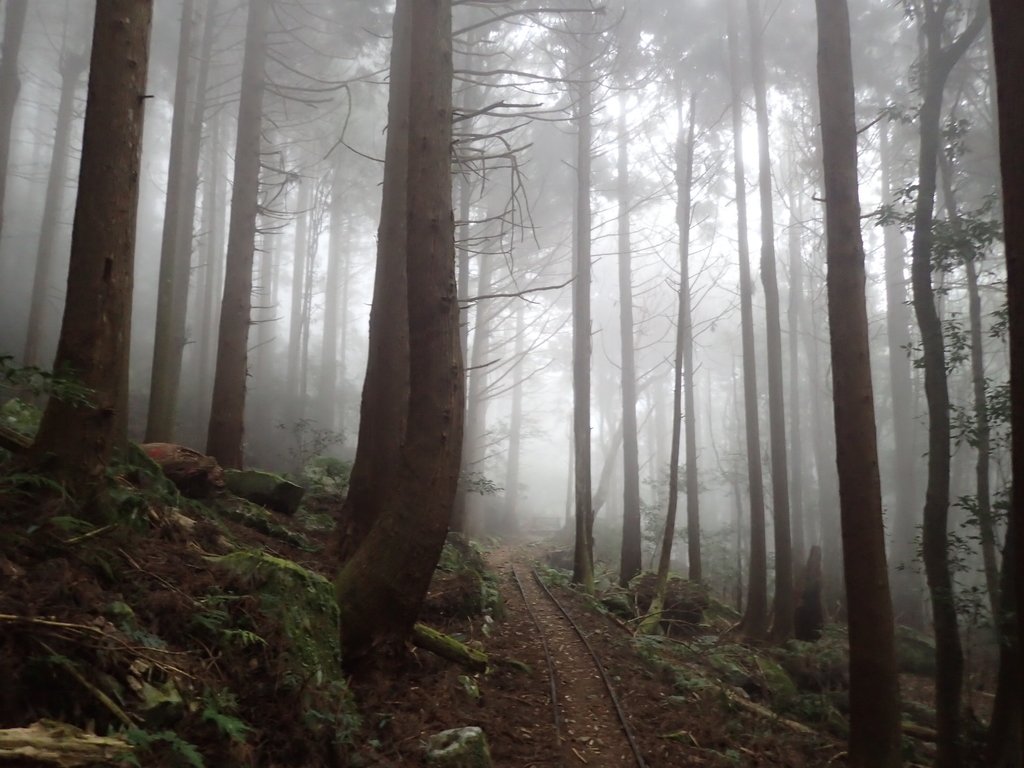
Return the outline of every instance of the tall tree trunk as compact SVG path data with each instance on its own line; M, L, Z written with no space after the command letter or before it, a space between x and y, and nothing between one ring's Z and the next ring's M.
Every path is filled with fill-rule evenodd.
M466 415L463 444L462 469L464 474L481 471L485 456L487 405L486 399L488 358L491 351L491 328L494 311L489 300L475 301L475 324L469 364L466 400ZM479 273L477 281L477 294L481 296L491 293L494 267L492 255L480 250L477 255ZM461 487L460 492L463 496L463 502L460 506L461 515L453 515L451 526L453 530L466 533L471 522L469 516L474 510L469 498L465 494L465 488Z
M254 0L249 4L235 152L234 175L223 293L219 325L217 357L206 451L227 468L240 468L243 464L244 415L246 390L248 329L251 321L252 274L260 174L262 109L265 82L266 28L270 0Z
M999 616L999 572L996 541L992 514L990 482L990 427L986 389L983 337L984 333L977 267L974 260L984 257L981 253L963 253L963 261L967 282L971 377L975 418L974 445L976 454L975 473L976 513L989 605L993 618ZM941 152L939 158L942 177L943 196L949 222L955 238L962 241L963 229L948 161Z
M308 183L300 179L297 191L296 202L297 209L293 252L286 381L288 426L296 424L304 415L304 399L301 392L300 373L302 364L303 314L307 257L308 227L311 211L311 191Z
M22 39L28 4L28 0L7 0L5 14L2 47L0 54L0 233L2 233L4 221L3 211L4 207L10 153L13 119L21 84L18 69L18 60Z
M404 16L415 31L405 68L396 71L399 93L409 94L403 112L408 118L403 163L407 160L405 220L407 237L400 254L407 264L407 365L416 373L402 399L390 405L408 410L408 426L396 471L397 479L380 490L388 497L367 538L339 574L336 584L346 659L354 659L378 643L405 638L418 614L446 536L457 483L462 435L464 376L458 338L459 306L456 295L450 166L452 102L451 0L399 0L396 10L396 26ZM395 40L403 39L396 29Z
M1000 576L999 610L995 617L995 625L999 647L999 658L996 689L986 741L985 758L990 768L1020 768L1022 761L1022 710L1018 647L1020 637L1015 615L1016 592L1020 585L1016 581L1016 534L1015 527L1020 521L1011 516L1003 547L1002 570Z
M226 158L221 141L223 121L217 116L210 127L211 139L208 146L203 192L202 226L206 236L203 251L204 263L200 272L200 281L197 293L200 301L198 341L197 345L196 418L197 434L201 434L209 420L211 383L211 369L214 363L214 342L215 329L219 322L217 299L222 282L224 251L223 231L224 227L224 186L226 175L224 168Z
M892 483L895 493L895 504L891 512L892 550L890 574L897 619L918 628L924 625L919 575L913 565L918 557L916 552L917 516L914 506L917 489L915 457L913 447L913 397L910 361L908 355L911 339L909 329L910 320L907 304L906 278L904 270L905 252L904 238L898 227L891 225L884 228L884 243L886 286L886 320L894 445L894 454L891 469ZM887 125L883 124L880 131L880 150L883 204L892 205L893 199L892 167L894 159Z
M1012 0L990 0L999 117L1000 163L1002 182L1010 344L1011 437L1012 443L1012 479L1014 488L1024 488L1024 164L1020 156L1024 143L1024 83L1019 74L1024 70L1024 47L1019 43L1024 37L1024 6ZM1024 686L1024 664L1021 639L1024 633L1024 494L1012 493L1008 537L1012 537L1014 557L1012 569L1015 582L1014 606L1017 626L1016 645L1012 652L1016 659L1015 684L1019 692ZM1024 716L1024 707L1018 706L1018 717Z
M343 235L348 235L344 217L342 175L342 167L339 160L333 170L330 205L329 247L325 283L323 334L321 352L321 365L317 393L319 404L319 421L322 428L334 431L336 426L337 377L339 298L343 260L348 259L343 248Z
M33 449L36 460L53 469L73 493L89 494L98 485L113 453L126 443L124 406L127 400L127 370L132 300L133 268L145 91L152 9L152 0L107 0L96 7L77 202L74 219L66 302L54 370L72 373L91 392L88 404L51 397L44 413Z
M807 549L803 505L804 469L800 375L800 322L803 298L803 256L801 250L801 196L792 190L790 196L790 220L788 236L789 262L788 306L789 353L790 437L792 451L791 494L793 560L798 563L805 562Z
M759 149L759 185L761 221L761 278L765 295L772 489L775 553L775 589L771 635L774 641L783 641L793 636L794 616L794 586L791 538L782 354L780 304L777 284L767 99L763 45L763 21L761 17L759 0L747 0L748 19L751 32L751 64Z
M574 278L572 290L573 310L573 427L575 465L575 543L572 581L589 593L593 592L593 568L591 454L590 436L591 354L591 226L592 216L590 198L591 185L592 95L590 49L585 37L577 43L579 55L577 117L577 170L575 231Z
M693 400L692 341L692 325L690 309L689 250L691 215L691 197L696 117L696 92L690 92L688 129L683 139L681 87L677 93L678 133L676 147L676 219L680 245L679 294L673 376L673 408L669 474L668 506L662 540L654 594L641 630L652 633L660 626L661 613L667 588L678 505L678 472L684 393L686 389L687 509L689 579L698 583L701 579L699 515L696 502L695 431L696 413ZM693 467L691 486L691 463Z
M407 269L405 252L407 241L406 193L410 127L409 104L412 7L409 2L398 2L395 10L388 112L388 128L374 287L369 322L369 346L361 404L357 446L348 493L342 509L338 532L338 554L342 562L350 558L365 538L384 508L383 493L399 460L399 448L404 438L408 414L406 408L394 404L406 402L410 386L408 306L406 300Z
M937 768L955 768L961 764L960 733L960 708L964 660L961 646L947 543L947 527L950 492L950 432L949 399L944 342L931 279L934 206L943 93L950 72L985 23L980 8L966 30L945 49L942 44L945 31L947 5L926 2L924 28L926 65L922 73L924 98L919 113L920 144L917 199L915 204L912 255L913 306L922 338L925 390L928 409L928 476L923 518L922 547L926 577L932 602L937 668L935 695L938 738Z
M752 287L747 236L746 196L742 144L742 130L741 93L738 37L736 19L736 0L728 0L728 33L730 68L732 126L735 161L734 172L736 193L738 244L740 271L741 326L742 337L745 428L751 527L748 596L742 627L746 635L756 639L766 637L768 626L767 583L767 559L765 533L764 496L760 449L760 432L757 402L757 384L753 326Z
M167 181L159 271L155 332L145 442L170 442L174 439L177 390L184 339L176 336L175 330L178 325L173 313L181 304L177 294L187 294L191 248L191 225L194 209L186 210L182 204L186 185L194 183L194 179L186 179L186 152L189 100L194 19L194 0L183 0L180 26ZM189 221L188 243L182 242L183 229L182 220L187 217Z
M816 0L818 19L818 74L825 189L828 274L827 278L833 374L834 408L850 644L850 722L849 754L851 768L895 768L902 766L899 694L892 609L888 583L871 371L857 167L857 138L849 18L846 0Z
M525 346L525 319L524 304L521 300L516 307L516 321L514 357L515 361L512 372L513 381L512 400L509 421L509 438L503 516L503 527L506 532L519 529L517 515L520 465L523 427L523 397L524 381L522 375L522 368Z
M46 338L47 314L45 310L46 299L51 286L51 273L53 269L55 243L65 192L75 96L79 80L89 61L86 55L65 50L62 54L60 68L62 84L58 107L52 156L48 176L34 276L23 363L28 366L39 366L41 345Z
M679 286L680 294L678 306L676 356L676 398L673 424L676 455L672 462L672 469L677 472L678 458L678 432L681 418L685 425L686 489L689 579L695 582L702 580L699 504L699 491L696 440L697 415L694 388L693 335L689 257L691 217L691 200L696 128L696 92L691 92L688 108L689 123L684 144L680 113L676 149L675 167L677 191L676 210L676 223L679 236ZM680 373L683 399L681 412L678 391ZM677 111L681 111L681 93L677 93Z
M620 338L623 453L623 524L620 554L619 582L624 587L641 569L641 525L639 479L639 456L636 405L637 398L634 341L633 295L631 277L630 187L628 167L629 161L625 95L620 99L620 114L618 120L617 194L618 200L617 228Z

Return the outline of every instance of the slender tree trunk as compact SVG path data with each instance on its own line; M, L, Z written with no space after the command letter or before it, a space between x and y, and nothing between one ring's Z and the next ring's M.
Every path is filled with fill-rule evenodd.
M590 205L591 175L592 107L590 50L586 40L580 40L579 45L580 66L578 71L577 136L577 178L576 195L574 280L572 292L573 304L573 422L575 465L575 543L572 582L583 586L588 593L593 593L593 568L591 456L590 434L591 354L591 209Z
M617 192L618 202L618 268L620 323L622 422L623 446L623 525L620 555L619 583L624 587L642 569L638 434L636 410L636 373L634 343L633 295L631 282L630 201L628 140L625 95L620 101L620 112L618 124Z
M947 529L950 492L950 408L943 333L931 279L933 226L943 93L950 72L984 24L980 8L970 25L949 47L942 48L947 5L937 8L930 2L925 4L924 28L926 65L924 69L923 102L918 116L920 137L918 188L914 214L914 232L912 250L913 305L922 340L926 398L928 407L928 476L923 518L922 548L927 582L931 596L936 647L936 684L935 693L938 739L937 768L955 768L961 764L960 731L960 707L964 665L947 544Z
M505 533L519 529L519 522L516 515L517 511L519 490L519 478L523 425L523 396L524 382L522 376L522 365L525 347L525 315L523 302L518 302L516 309L516 330L514 356L512 401L509 420L509 439L503 515Z
M207 158L203 192L203 230L207 233L202 256L205 262L200 273L200 283L197 293L201 300L197 352L197 413L196 417L197 435L201 433L209 421L211 382L211 369L214 363L214 333L219 321L217 297L220 293L224 255L223 240L224 218L223 201L225 197L223 187L226 175L223 167L226 157L221 144L222 120L218 117L213 120Z
M805 537L806 531L803 507L804 465L802 427L801 420L802 408L800 380L800 349L799 340L801 333L800 323L803 297L803 256L801 250L800 229L802 225L800 196L792 191L790 195L789 262L788 308L789 350L790 438L792 451L791 494L793 549L794 562L805 563L807 549Z
M51 397L44 413L33 449L36 460L55 471L73 493L91 494L99 484L112 454L125 445L127 368L132 300L133 268L145 91L152 9L152 0L107 0L96 7L77 202L74 219L66 302L54 370L71 373L91 392L88 405Z
M317 394L319 405L319 420L322 428L334 431L336 427L337 363L339 300L342 265L343 260L347 258L342 247L343 233L347 233L347 227L344 221L343 192L340 161L333 170L330 206L329 248L325 281L324 315L320 373Z
M1010 344L1010 366L1012 465L1013 487L1024 488L1024 164L1020 156L1024 143L1024 82L1019 75L1024 69L1024 47L1019 43L1024 37L1024 6L1012 0L990 0L999 117L1000 163L1002 182ZM1024 661L1021 657L1024 619L1024 530L1024 494L1012 493L1008 537L1013 539L1014 565L1005 565L1015 580L1015 592L1012 604L1015 610L1017 630L1015 647L1012 651L1016 664L1014 683L1018 691L1024 688ZM1024 707L1018 706L1017 717L1024 717Z
M701 580L700 526L697 503L695 422L696 414L693 395L692 346L692 323L690 315L689 248L691 217L691 196L696 117L696 93L690 93L687 135L684 141L681 101L681 90L677 94L678 130L676 150L676 181L677 191L676 220L680 244L679 295L673 375L673 410L669 473L668 505L662 540L654 594L641 630L653 633L660 625L661 613L667 588L678 505L678 472L683 414L684 390L686 394L687 515L689 578L696 583Z
M189 124L189 98L194 20L194 0L183 0L180 26L167 181L159 271L155 333L145 442L171 442L174 436L177 389L177 377L171 371L176 368L179 375L184 339L176 337L175 329L178 324L173 315L180 302L175 294L187 293L191 242L185 243L180 240L183 233L182 221L186 216L191 224L193 213L182 205L186 184L194 184L194 179L186 179L186 128Z
M982 259L982 254L965 254L963 260L967 282L972 392L975 415L975 429L974 436L976 457L975 470L976 512L989 605L993 617L999 616L999 570L997 558L997 548L991 504L990 475L990 426L986 391L982 312L977 269L975 258ZM962 225L948 161L940 155L944 200L949 222L957 239L962 239Z
M249 5L235 153L234 176L223 294L219 325L217 357L206 451L227 468L240 468L243 464L244 415L246 391L248 330L251 321L252 275L260 173L262 108L265 81L266 29L270 0L254 0Z
M792 638L794 615L794 586L791 538L782 354L780 304L777 284L768 118L761 14L759 0L746 0L751 34L751 65L759 148L759 185L761 220L761 279L765 294L771 464L775 553L775 590L771 634L772 640L781 641Z
M741 624L746 636L757 639L766 637L768 626L767 583L767 562L764 509L764 495L760 449L760 431L757 404L757 389L753 326L752 285L747 238L746 191L743 165L741 95L738 37L736 19L736 0L729 0L729 45L733 140L735 157L734 170L738 224L740 276L741 319L746 447L749 491L751 501L750 516L751 520L749 576L747 607Z
M680 179L680 161L683 151L677 140L676 167L677 196L676 221L680 236L680 295L678 324L680 336L676 343L682 350L682 379L686 456L686 485L689 579L695 582L702 581L702 564L697 447L697 415L694 378L695 374L693 350L692 294L689 261L691 202L696 123L696 93L692 92L689 105L690 121L685 151L684 176Z
M339 525L339 556L344 563L361 544L384 508L383 493L399 460L399 448L404 438L408 414L406 408L395 405L406 402L410 385L406 253L406 193L410 128L409 105L412 4L399 1L395 10L388 112L388 129L374 288L369 321L370 341L362 396L356 455Z
M408 424L395 482L383 489L389 498L369 535L343 569L336 582L346 659L353 659L381 642L404 639L412 628L444 544L457 485L462 435L464 375L458 338L459 312L455 282L451 182L452 57L450 0L399 0L395 17L406 17L415 31L406 67L398 72L410 85L398 91L408 94L408 128L404 155L408 160L406 208L407 236L402 254L407 262L408 366L416 372L403 399L391 406L407 406Z
M297 210L293 252L286 383L287 397L287 407L289 426L297 423L304 415L304 400L301 393L300 374L302 363L303 311L305 286L308 234L308 225L310 216L311 196L308 182L299 181L296 200Z
M849 761L852 768L897 768L902 765L899 696L892 609L888 583L871 371L857 169L857 138L849 18L846 0L816 0L818 19L818 74L825 189L828 275L827 280L833 374L833 395L850 642L850 718Z
M18 69L18 60L22 39L28 4L28 0L7 0L4 21L2 48L0 52L0 233L3 229L4 219L3 213L10 153L13 119L21 84Z
M50 289L55 256L55 242L64 200L75 98L79 80L89 61L85 54L63 51L60 67L62 83L58 108L53 148L48 176L33 283L26 341L23 357L24 365L37 367L41 362L40 350L42 342L47 338L46 329L48 315L45 310L46 299Z
M891 512L892 551L890 576L893 584L893 596L897 619L919 629L923 624L920 576L915 572L917 524L914 506L917 488L915 456L913 446L913 397L910 362L908 352L911 341L909 329L910 319L907 307L906 277L904 272L905 246L903 235L896 226L886 226L884 230L884 241L887 307L886 318L894 443L894 457L891 467L892 482L895 492L895 505ZM893 204L892 171L893 158L888 129L883 123L880 133L880 150L883 204Z

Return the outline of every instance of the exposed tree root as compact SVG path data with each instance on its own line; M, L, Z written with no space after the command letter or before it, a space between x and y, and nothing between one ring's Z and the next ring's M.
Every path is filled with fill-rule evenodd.
M50 720L40 720L30 726L23 728L0 729L0 762L16 762L23 765L26 760L68 768L100 764L107 765L122 761L132 752L132 745L120 738L99 736L88 733L68 724Z

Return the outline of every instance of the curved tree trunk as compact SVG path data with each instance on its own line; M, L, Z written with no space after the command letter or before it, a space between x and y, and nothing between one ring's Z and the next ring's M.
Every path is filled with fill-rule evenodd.
M409 158L409 60L412 36L410 2L398 2L395 11L388 112L388 130L377 253L377 262L369 323L369 341L367 365L362 394L357 445L348 493L341 512L338 534L338 555L343 563L352 556L381 514L384 505L383 492L399 460L399 448L404 438L408 413L395 403L406 403L410 386L408 305L406 299L406 189Z
M865 260L861 236L857 162L857 138L848 8L845 0L816 0L818 19L818 73L825 188L828 275L827 279L839 486L850 643L850 718L849 761L852 768L897 768L902 765L899 694L891 600L888 585L865 292Z
M746 445L751 527L750 532L750 554L747 604L742 623L743 632L753 639L767 636L768 622L767 585L767 559L765 533L764 496L760 449L760 432L757 402L756 364L754 347L752 289L747 238L746 195L742 146L742 130L741 95L738 36L736 26L736 0L728 0L729 24L728 32L732 113L732 128L735 158L734 171L738 225L740 276L741 321Z
M395 24L406 18L415 31L404 69L393 69L392 87L407 95L405 108L397 106L393 92L391 106L408 114L402 162L406 167L405 241L400 253L407 266L407 364L416 373L403 397L390 405L408 412L407 429L394 479L379 490L385 497L380 514L363 543L337 576L336 585L346 659L352 661L379 644L406 638L418 614L447 534L458 477L464 407L464 377L459 340L459 312L454 275L454 231L451 203L452 73L451 0L398 0Z

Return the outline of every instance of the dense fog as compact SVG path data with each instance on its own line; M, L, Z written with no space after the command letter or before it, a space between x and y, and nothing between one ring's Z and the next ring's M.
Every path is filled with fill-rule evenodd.
M726 2L610 1L596 10L547 11L526 2L460 4L455 9L455 112L452 178L468 399L462 488L474 533L522 529L556 530L573 515L572 323L581 105L590 103L591 439L597 557L617 561L623 508L623 371L633 371L645 568L653 564L668 498L680 278L680 221L688 238L693 393L696 452L679 458L697 465L705 579L723 596L740 595L747 544L748 474L744 419L738 249L741 238L749 245L761 445L771 552L772 489L762 217L748 24L739 17L739 72L730 73ZM392 7L383 2L274 0L268 23L259 197L246 398L245 462L294 474L316 455L353 458L366 360L386 133ZM202 449L206 442L224 265L248 2L196 0L183 27L181 0L156 0L153 26L135 267L129 431L135 441L146 440L162 255L171 225L190 263L181 360L173 433L160 439ZM916 1L853 0L851 9L859 140L859 173L879 453L891 567L920 605L925 586L916 554L928 444L919 335L911 306L910 253L918 172L923 20ZM769 3L763 8L774 256L779 292L789 497L796 562L816 543L826 550L826 568L837 579L838 512L825 289L823 199L812 3ZM981 385L991 424L991 494L998 511L1007 487L1005 292L989 39L984 31L951 72L943 106L932 276L944 332L953 429L950 530L961 556L955 578L965 597L983 591L976 465L978 428L972 323L981 340ZM0 255L0 351L19 365L52 366L63 306L86 90L92 2L30 2L20 50ZM738 230L730 77L740 88L747 228ZM194 210L167 208L170 170L189 167L188 152L198 152L197 172L180 187L195 192ZM955 3L946 38L967 25L970 3ZM173 148L176 111L184 116L180 151ZM631 336L633 361L623 364L623 333ZM187 79L183 102L174 103L181 72ZM686 545L674 555L685 566Z

